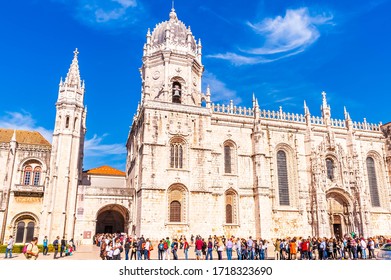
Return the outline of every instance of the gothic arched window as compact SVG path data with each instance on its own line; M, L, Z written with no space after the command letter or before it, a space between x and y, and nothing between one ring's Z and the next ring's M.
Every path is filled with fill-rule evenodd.
M380 203L379 192L377 181L376 168L374 159L371 157L367 157L366 161L368 177L369 187L371 202L372 206L375 207L380 207Z
M182 223L186 222L186 206L187 192L185 188L181 185L174 185L169 188L167 193L168 197L168 221L171 223Z
M24 178L23 180L23 184L26 185L30 185L32 172L32 167L29 165L27 165L26 167L25 165L23 177Z
M41 167L35 167L34 172L34 178L33 185L37 186L40 185L41 171Z
M280 205L290 205L289 190L288 173L286 152L280 149L277 153L277 164L278 178L279 200Z
M170 203L170 222L181 222L181 206L180 202L175 200Z
M335 177L334 172L334 162L331 158L327 158L326 161L327 177L328 179L333 180L334 180Z
M21 168L22 172L21 177L21 184L24 185L32 185L37 186L41 185L42 171L42 163L37 160L31 159L24 163L22 167Z
M183 142L176 141L171 143L170 152L170 167L173 168L182 169L183 167L183 163L184 147Z
M225 196L225 220L226 224L236 224L238 219L237 218L237 210L236 212L237 206L237 196L236 192L231 189L231 190L226 191Z
M233 142L232 141L228 141L224 143L224 173L227 174L232 174L236 173L235 166L236 159L235 156L235 146Z
M24 239L25 223L22 221L21 221L17 223L16 231L16 235L15 242L18 243L23 243Z
M181 103L181 84L178 82L174 82L172 86L172 102L175 103Z
M17 219L14 226L15 238L15 243L23 243L30 242L34 236L36 222L32 216L28 215L23 215Z

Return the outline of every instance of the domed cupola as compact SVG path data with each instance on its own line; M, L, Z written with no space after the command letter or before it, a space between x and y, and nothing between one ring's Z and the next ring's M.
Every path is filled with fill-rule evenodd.
M152 32L148 29L146 40L143 51L142 65L140 71L142 82L142 105L145 101L175 103L175 106L182 105L201 106L202 102L201 81L204 68L202 64L202 49L201 40L196 41L190 28L186 26L183 22L179 20L174 9L172 7L168 20L157 24Z
M176 50L182 53L189 53L195 56L199 53L198 47L194 37L191 31L190 27L186 27L186 25L181 21L178 18L174 8L173 7L169 15L169 20L157 24L151 35L149 30L147 36L147 42L145 48L145 55L150 55L158 51L165 50Z

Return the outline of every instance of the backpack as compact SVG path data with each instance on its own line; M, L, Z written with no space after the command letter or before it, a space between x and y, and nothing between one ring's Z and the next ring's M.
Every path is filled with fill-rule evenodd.
M27 248L29 244L25 244L22 250L22 253L25 254L27 253Z
M168 243L166 242L164 242L163 245L164 250L167 250L168 248Z

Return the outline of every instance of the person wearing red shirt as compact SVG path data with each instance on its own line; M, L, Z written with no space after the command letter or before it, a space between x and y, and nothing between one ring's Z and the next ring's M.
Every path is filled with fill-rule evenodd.
M201 238L197 236L195 244L195 249L196 259L199 260L201 259L202 253L202 249L203 243Z
M308 253L309 249L309 241L308 239L304 239L301 246L302 246L302 259L308 259L309 257Z

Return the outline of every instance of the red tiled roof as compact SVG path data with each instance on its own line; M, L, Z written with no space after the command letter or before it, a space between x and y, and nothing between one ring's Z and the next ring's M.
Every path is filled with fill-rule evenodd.
M51 145L40 133L36 131L16 130L16 142L22 144L40 145L47 146L51 146ZM3 142L9 143L10 142L12 138L14 133L14 129L8 129L0 128L0 143Z
M103 166L95 168L85 171L85 173L93 175L99 175L118 176L125 176L126 174L126 173L122 171L106 165L107 166Z

